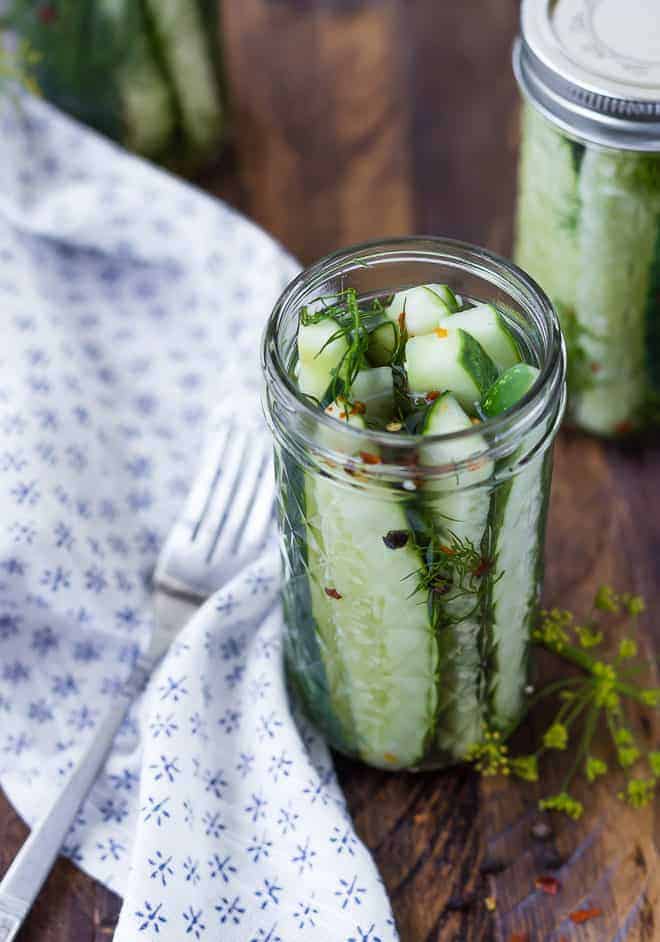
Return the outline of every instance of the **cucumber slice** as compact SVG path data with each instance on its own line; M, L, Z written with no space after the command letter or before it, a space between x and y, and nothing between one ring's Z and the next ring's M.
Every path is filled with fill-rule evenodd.
M385 419L391 417L393 408L393 383L392 370L388 367L379 367L370 369L363 369L359 371L352 385L351 392L351 398L366 405L366 414L368 418Z
M483 617L483 597L470 594L444 600L441 596L437 601L438 621L445 638L441 648L439 705L440 721L436 735L437 744L458 759L463 758L471 745L480 740L482 731L483 691L481 680L481 637ZM433 530L450 538L452 534L463 542L467 541L479 549L484 541L489 517L490 495L485 483L493 475L492 461L481 461L460 472L447 485L433 484L430 489L434 491L441 486L448 490L440 496L435 496L426 504L425 513L430 514ZM471 420L452 395L446 392L429 407L421 431L423 435L445 434L471 428ZM421 448L421 462L426 465L437 465L463 461L486 445L479 434L468 440L433 444Z
M578 249L578 226L580 211L580 198L578 190L579 163L575 158L574 145L529 105L523 109L522 145L519 168L515 261L536 279L553 299L572 312L575 307L578 282L581 276L580 255Z
M486 417L493 417L501 414L521 399L532 387L539 375L539 369L527 363L518 363L502 373L485 394L480 405L480 411Z
M495 475L507 476L507 480L496 486L493 493L490 517L490 529L493 547L491 552L498 578L492 581L490 610L491 630L490 644L492 655L491 724L507 733L518 723L523 711L529 646L540 593L541 567L551 470L551 449L543 456L537 456L513 477L509 476L520 456L518 452L498 463ZM512 405L513 384L508 387L510 394L493 398L490 416L496 415L496 399L503 411ZM543 430L536 432L540 441Z
M99 0L98 14L105 17L120 34L130 22L133 28L125 37L126 54L117 68L115 77L119 88L124 122L123 143L129 149L149 157L157 157L165 151L174 133L176 109L170 86L154 52L143 8L139 5L132 6L128 0Z
M150 16L151 26L158 41L160 57L168 73L169 80L178 106L183 133L193 153L203 153L218 142L223 128L223 114L219 94L218 83L213 66L204 27L197 4L188 0L144 0L144 5Z
M580 181L581 202L580 253L581 275L577 290L576 313L578 324L588 328L580 341L592 370L593 383L573 400L572 409L576 421L586 429L604 435L615 434L621 426L634 424L644 400L646 389L646 312L658 226L658 207L644 186L636 184L634 172L639 165L639 155L593 149L588 151L583 160Z
M338 367L348 348L348 342L344 333L340 333L335 340L329 340L339 329L339 325L332 319L328 318L315 324L299 325L297 341L299 357L297 379L300 390L306 394L322 400L332 379L332 370Z
M307 475L305 489L308 572L313 616L318 629L318 646L323 657L333 709L342 728L350 731L358 755L370 764L389 769L415 765L422 757L433 726L437 700L436 689L437 647L427 607L410 596L408 576L422 566L422 560L411 539L397 549L389 548L383 538L391 531L410 531L404 503L371 496L329 478ZM359 426L361 419L356 416L353 423Z
M410 391L414 394L425 394L432 391L450 390L465 410L474 414L474 407L497 377L497 368L480 343L464 330L441 326L431 334L410 339L406 346L406 362Z
M450 319L442 322L442 326L450 326L455 329L462 328L478 341L495 364L498 370L502 371L521 361L522 357L517 343L512 333L501 314L492 304L480 304L472 308L450 315Z

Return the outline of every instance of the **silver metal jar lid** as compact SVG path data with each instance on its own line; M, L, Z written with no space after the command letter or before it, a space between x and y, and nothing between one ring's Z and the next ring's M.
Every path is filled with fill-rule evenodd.
M578 140L629 150L660 151L660 0L522 0L521 38L516 41L513 57L516 78L525 96L554 123Z

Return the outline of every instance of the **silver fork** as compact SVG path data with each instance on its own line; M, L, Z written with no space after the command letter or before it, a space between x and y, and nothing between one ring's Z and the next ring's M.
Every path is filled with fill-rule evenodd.
M126 684L125 692L113 703L67 783L35 825L0 884L0 942L13 942L49 872L77 811L95 781L130 704L177 633L202 600L230 580L243 565L255 558L264 544L273 525L274 482L269 437L234 422L218 419L212 423L198 474L184 508L160 554L154 576L154 601L159 621L148 648Z

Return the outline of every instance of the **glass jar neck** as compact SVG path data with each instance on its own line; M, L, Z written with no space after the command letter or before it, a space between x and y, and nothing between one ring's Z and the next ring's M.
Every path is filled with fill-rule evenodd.
M358 451L374 451L385 456L378 464L370 464L361 469L368 478L383 482L448 477L482 457L494 460L516 455L511 470L547 448L555 435L563 413L566 363L564 347L554 307L539 286L521 270L501 257L461 242L442 238L412 237L362 245L326 257L300 274L281 295L268 322L263 340L262 361L265 379L264 398L265 411L276 440L303 463L332 474L332 466L342 466ZM421 468L411 459L422 440L420 435L396 435L373 429L362 430L337 422L300 394L291 371L295 361L299 310L317 298L353 288L360 297L382 296L423 283L447 283L465 298L492 303L516 323L540 372L537 381L524 398L503 415L463 431L441 436L424 435L424 445L460 443L461 462Z

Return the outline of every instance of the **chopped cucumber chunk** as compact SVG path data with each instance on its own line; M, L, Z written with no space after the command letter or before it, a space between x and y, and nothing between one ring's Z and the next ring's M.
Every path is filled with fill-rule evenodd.
M392 415L393 393L393 382L392 371L388 366L364 369L359 371L352 385L351 392L351 398L365 405L367 417L386 419Z
M451 315L449 320L442 322L443 326L450 326L455 329L462 328L478 341L500 371L505 370L516 363L520 362L522 358L518 345L511 331L499 311L492 304L480 304L466 310Z
M476 404L497 377L497 368L481 344L463 329L442 326L437 328L430 334L409 339L406 349L406 360L410 389L413 394L425 394L433 391L450 390L467 412L473 413Z
M400 315L404 313L406 329L410 337L428 333L438 326L440 318L449 314L456 309L453 305L456 301L455 296L450 292L453 302L449 304L444 297L446 286L430 284L416 287L397 293L394 297L388 309L388 316L392 320L398 322Z
M527 363L518 363L503 372L487 391L480 404L480 410L485 417L491 417L498 416L518 402L532 387L539 375L539 369Z

